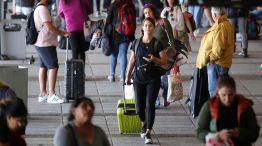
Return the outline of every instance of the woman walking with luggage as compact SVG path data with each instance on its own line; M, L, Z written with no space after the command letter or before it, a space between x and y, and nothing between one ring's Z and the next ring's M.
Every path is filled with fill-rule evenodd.
M172 27L168 20L168 19L159 17L161 16L157 9L153 4L152 4L149 3L144 5L143 14L144 12L144 18L148 18L148 17L152 18L155 22L156 25L154 31L153 36L161 42L163 46L163 48L171 47L175 48L175 44L172 29ZM161 87L163 90L163 94L164 101L163 105L166 107L170 104L167 100L167 92L168 86L167 75L169 74L169 70L166 74L161 77ZM160 100L161 99L157 98L155 106L158 108L159 106L160 108ZM168 37L169 36L170 37L170 41ZM167 37L167 32L168 34L169 35Z
M155 27L155 22L152 18L148 17L149 18L145 18L142 24L142 32L143 36L139 39L136 39L133 44L131 49L132 49L127 70L127 74L125 83L130 85L131 75L133 71L134 88L135 92L136 105L136 109L141 121L142 121L141 138L144 138L146 144L152 144L153 142L151 136L151 131L154 123L155 115L155 102L159 92L160 86L160 76L157 74L155 72L154 64L163 65L163 66L167 64L167 56L165 52L164 48L161 42L156 39L153 35Z

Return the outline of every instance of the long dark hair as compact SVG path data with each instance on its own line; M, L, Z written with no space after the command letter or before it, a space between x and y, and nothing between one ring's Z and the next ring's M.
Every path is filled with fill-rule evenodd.
M90 98L86 97L80 97L82 98L77 98L71 105L70 111L69 112L68 121L71 121L75 119L75 117L72 112L72 109L77 107L83 102L87 102L90 106L92 108L93 112L95 111L95 107L93 102Z
M154 7L156 6L150 3L148 3L144 5L143 11L147 8L151 9L156 20L160 19L161 17L160 18L160 13L156 7ZM145 14L143 14L142 20L146 19L145 18Z
M145 21L148 21L154 25L152 26L155 26L155 22L152 18L148 17L149 18L145 18L143 21L143 25Z
M17 98L18 99L7 102L3 103L5 102L0 103L0 126L4 126L8 127L7 118L8 116L15 117L27 117L28 115L28 111L22 99L21 99L17 97ZM22 135L25 134L25 128L27 124L27 120L26 118L22 126L17 129L16 129L18 133Z
M145 18L142 23L142 28L146 20L147 21L148 21L153 24L154 28L155 26L155 22L152 18L148 17L149 18ZM143 29L141 29L142 35L144 35L144 33Z
M0 115L1 119L1 120L5 120L5 117L6 119L7 115L9 115L13 117L19 117L26 116L28 115L28 111L22 99L21 99L17 97L17 99L16 100L5 103L1 103L0 107L1 109Z
M179 4L178 0L174 0L173 5L174 6L179 5ZM165 0L165 5L168 7L170 7L168 3L168 0Z
M9 144L12 138L12 135L10 129L6 126L8 125L1 125L0 128L0 143Z
M236 92L236 86L234 78L228 75L220 75L218 78L216 85L216 95L218 95L218 90L222 88L223 87L225 87L233 89L234 92Z
M2 82L0 80L0 102L5 102L13 100L16 100L16 95L14 91L8 86Z

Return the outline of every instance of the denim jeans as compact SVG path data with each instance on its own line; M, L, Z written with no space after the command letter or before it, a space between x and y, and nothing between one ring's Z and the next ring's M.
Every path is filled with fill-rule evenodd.
M118 54L119 54L120 60L120 74L121 78L123 78L124 80L125 76L126 69L127 63L127 53L129 42L130 41L126 41L121 43L116 48L112 49L112 52L110 58L110 75L113 76L115 75L115 71L117 63Z
M189 6L188 9L189 12L193 14L194 20L195 20L196 28L200 28L201 26L201 21L203 14L204 11L202 7L198 6Z
M168 76L170 73L170 71L167 71L165 75L161 76L161 82L160 86L163 91L162 94L164 101L165 103L167 101L167 97L168 87ZM158 96L155 103L156 107L160 107L160 100Z
M241 40L241 45L242 49L244 48L248 48L248 44L247 29L247 18L243 17L240 17L236 18L229 18L229 20L232 25L234 29L235 32L236 24L237 21L238 30L240 34L242 39Z
M164 99L164 101L167 101L167 97L168 87L168 76L170 73L170 71L167 71L165 75L161 76L161 88L163 91L162 95Z
M215 96L216 82L218 78L219 75L223 75L228 74L229 69L227 68L225 68L217 64L208 63L207 66L208 82L208 87L210 95L210 97L214 97Z
M260 19L261 21L262 17L262 10L256 10L258 9L250 11L250 15L256 19Z

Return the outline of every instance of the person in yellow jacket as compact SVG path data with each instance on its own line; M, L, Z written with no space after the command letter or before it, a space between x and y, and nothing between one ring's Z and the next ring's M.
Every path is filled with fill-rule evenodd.
M226 9L223 7L213 7L211 8L212 18L213 18L215 22L213 26L205 32L201 42L196 62L196 67L200 69L204 67L205 66L207 66L208 78L208 85L210 96L212 98L215 94L215 85L219 74L228 74L229 69L232 63L232 60L234 48L234 34L232 25L230 23L227 18L226 13Z

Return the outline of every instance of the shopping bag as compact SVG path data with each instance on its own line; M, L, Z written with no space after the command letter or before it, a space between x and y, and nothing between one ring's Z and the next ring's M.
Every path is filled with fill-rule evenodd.
M133 84L129 84L131 85L124 85L125 87L124 86L125 98L128 99L135 99L134 90Z
M208 135L206 135L205 140L206 138L206 142L205 146L234 146L234 144L232 140L230 139L226 140L222 140L218 138L218 134L216 133L208 133Z
M167 101L172 102L178 101L179 100L183 98L183 92L182 81L181 77L180 72L176 71L172 71L171 71L169 76L168 74L168 88L167 97ZM172 70L174 70L173 68Z

